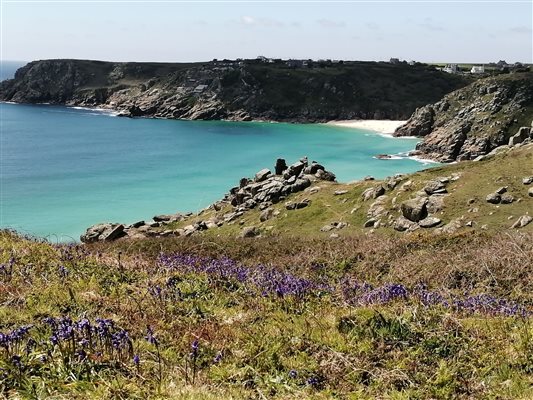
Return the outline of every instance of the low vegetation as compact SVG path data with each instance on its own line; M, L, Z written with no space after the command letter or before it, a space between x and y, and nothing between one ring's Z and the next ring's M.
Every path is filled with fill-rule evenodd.
M194 237L149 239L96 244L91 246L55 245L24 238L5 231L0 234L0 389L7 398L284 398L439 399L470 398L528 399L533 395L533 328L530 317L533 309L531 259L533 252L531 232L491 233L460 233L453 235L412 235L396 238L360 235L336 240L288 237L244 239Z

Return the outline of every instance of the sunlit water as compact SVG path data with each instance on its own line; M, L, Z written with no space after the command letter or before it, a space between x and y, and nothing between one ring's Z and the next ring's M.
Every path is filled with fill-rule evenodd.
M318 161L336 174L339 181L350 181L370 175L380 178L397 173L413 172L430 166L407 158L380 160L373 158L376 154L402 154L414 148L417 140L388 138L371 132L316 124L285 124L279 123L186 121L120 118L104 112L55 106L0 104L1 118L1 226L56 241L77 240L86 227L102 221L132 222L141 219L149 220L155 214L198 210L221 198L241 177L250 176L264 167L273 168L276 159L280 157L291 163L303 156Z

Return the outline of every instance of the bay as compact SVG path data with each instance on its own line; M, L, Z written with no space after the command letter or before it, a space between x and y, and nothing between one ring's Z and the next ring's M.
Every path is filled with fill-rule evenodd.
M252 176L265 166L272 169L277 158L285 158L289 164L304 156L318 161L336 174L339 181L344 182L362 178L367 175L383 178L396 173L407 173L426 168L431 165L406 158L379 160L372 157L378 154L404 154L415 147L416 139L387 137L368 131L317 124L294 124L259 122L191 121L118 118L107 112L46 105L25 105L0 103L1 141L1 188L0 227L15 229L23 233L60 241L78 240L80 234L90 225L105 221L130 223L141 219L148 220L155 214L200 210L220 198L244 176Z

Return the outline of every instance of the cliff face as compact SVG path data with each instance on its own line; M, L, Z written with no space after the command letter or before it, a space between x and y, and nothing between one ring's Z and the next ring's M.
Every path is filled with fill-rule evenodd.
M517 133L522 126L529 127L533 118L533 72L523 72L482 79L447 95L440 101L417 109L405 125L397 129L395 136L420 136L424 138L417 146L416 155L444 162L473 159L488 153L498 146L507 145L511 137Z
M56 104L104 107L120 111L123 115L187 119L222 119L239 120L262 119L268 120L313 122L337 119L406 119L418 107L436 101L446 94L469 83L465 78L443 73L424 65L397 65L370 62L320 63L294 66L282 61L265 63L253 60L182 64L144 63L116 63L75 60L45 60L30 63L17 72L15 79L2 82L0 86L0 100L27 103L46 102Z

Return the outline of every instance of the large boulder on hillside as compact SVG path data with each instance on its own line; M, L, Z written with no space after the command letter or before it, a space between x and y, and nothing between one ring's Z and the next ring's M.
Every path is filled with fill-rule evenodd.
M486 196L486 201L489 203L493 204L497 204L501 202L501 196L499 193L493 192L495 193L491 193Z
M84 234L80 236L80 240L85 243L93 243L99 241L112 241L124 236L126 236L125 229L124 225L116 223L100 223L92 226L88 228Z
M367 189L361 194L363 201L367 201L371 199L375 199L385 194L385 190L382 185L378 185Z
M525 140L529 138L531 132L531 128L527 127L521 127L516 134L512 136L509 140L509 146L513 146L523 142Z
M427 206L428 199L424 197L419 197L405 201L401 204L401 208L402 214L405 218L413 222L417 222L425 218L428 214L426 206Z
M318 169L316 173L315 172L315 177L321 180L330 181L334 182L336 180L336 176L332 172L326 171L322 169Z
M239 236L241 238L250 238L258 236L260 234L256 227L254 226L250 226L248 227L244 227Z
M424 188L424 190L428 195L437 194L443 194L447 192L445 188L445 183L442 182L438 180L434 180L427 182L427 183Z
M255 181L257 182L261 182L267 179L270 174L271 176L271 172L269 169L265 168L256 173L255 176Z
M427 217L425 218L419 222L420 227L425 228L431 228L436 226L440 224L441 222L442 221L438 218L434 217Z
M517 221L512 225L512 228L521 228L526 226L533 221L533 219L531 216L527 215L522 215L524 216L519 217Z

